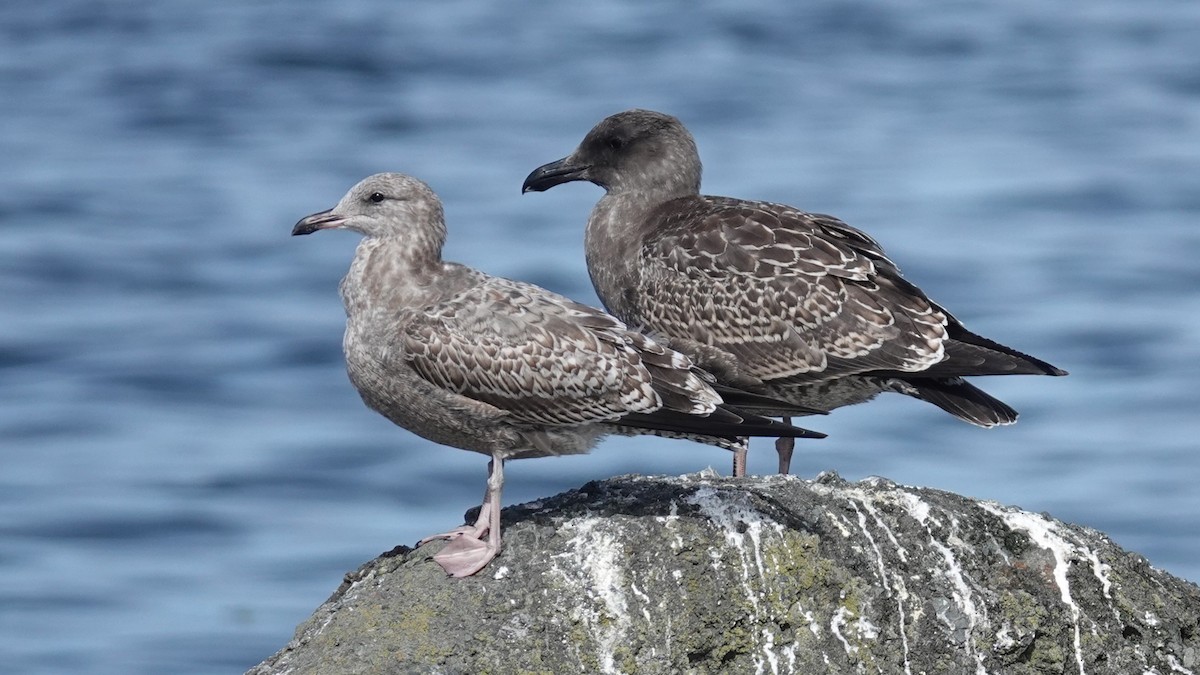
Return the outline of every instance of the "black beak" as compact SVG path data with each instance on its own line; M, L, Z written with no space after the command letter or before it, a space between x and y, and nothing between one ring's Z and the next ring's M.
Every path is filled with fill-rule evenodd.
M293 236L310 234L319 230L340 227L346 219L344 216L332 214L330 209L304 217L296 223L292 231Z
M557 161L546 164L532 171L525 180L522 187L522 193L533 191L543 191L563 183L580 180L588 180L587 173L591 166L574 164L570 156Z

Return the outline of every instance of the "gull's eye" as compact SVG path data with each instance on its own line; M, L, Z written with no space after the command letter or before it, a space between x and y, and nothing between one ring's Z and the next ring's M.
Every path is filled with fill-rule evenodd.
M374 203L379 203L383 201L385 197L382 193L378 192L374 192L369 196L368 200Z
M610 148L614 150L619 150L623 147L624 143L623 139L619 137L612 137L608 139L607 143Z

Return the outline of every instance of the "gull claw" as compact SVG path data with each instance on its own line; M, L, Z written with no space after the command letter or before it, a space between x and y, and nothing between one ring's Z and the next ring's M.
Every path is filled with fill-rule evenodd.
M500 547L478 538L472 537L465 534L454 538L438 553L432 558L451 577L459 578L472 576L484 567L500 553Z

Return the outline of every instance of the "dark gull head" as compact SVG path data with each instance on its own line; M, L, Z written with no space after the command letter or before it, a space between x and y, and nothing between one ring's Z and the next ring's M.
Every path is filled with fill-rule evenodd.
M367 177L350 189L334 208L307 216L295 224L292 235L302 235L325 229L345 229L355 231L367 237L400 239L411 243L411 247L439 257L446 235L443 210L440 200L428 185L413 177L398 173L381 173Z
M600 186L610 193L630 191L664 193L675 196L699 193L702 167L694 139L678 119L669 115L648 110L632 109L607 117L594 127L571 155L535 169L524 182L522 192L543 191L565 182L585 180Z

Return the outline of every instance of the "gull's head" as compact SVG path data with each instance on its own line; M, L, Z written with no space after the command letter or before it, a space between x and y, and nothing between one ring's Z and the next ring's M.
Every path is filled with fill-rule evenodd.
M428 185L413 177L398 173L379 173L366 178L350 189L334 208L307 216L296 223L292 235L303 235L326 229L345 229L355 231L367 237L396 238L435 242L438 253L445 238L444 214L440 200Z
M648 110L634 109L615 114L604 119L589 132L573 153L564 158L535 169L525 180L521 192L542 191L566 182L584 180L597 184L610 192L633 191L664 193L672 197L700 193L701 164L694 139L678 119L669 115Z

